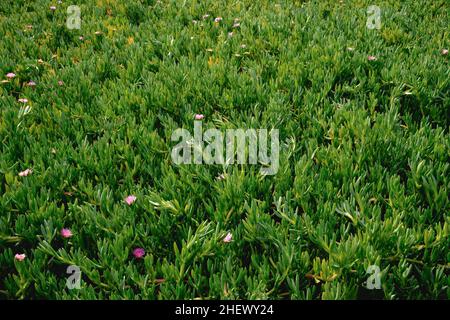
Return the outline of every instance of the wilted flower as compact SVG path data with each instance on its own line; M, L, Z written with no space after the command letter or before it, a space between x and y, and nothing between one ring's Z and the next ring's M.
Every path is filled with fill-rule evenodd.
M378 59L374 56L370 55L367 57L368 61L375 61Z
M130 205L136 201L137 197L134 195L130 195L125 198L125 202L129 205Z
M15 77L17 75L11 72L9 73L7 73L6 76L7 78L11 78L10 79Z
M70 229L66 228L63 228L61 231L61 236L65 238L69 238L73 236L73 234Z
M228 243L232 241L232 235L230 232L228 233L227 234L223 239L223 242Z
M139 259L143 258L145 254L145 250L142 248L136 248L133 250L133 254L135 258Z
M196 119L194 120L200 120L204 119L204 115L202 114L195 114L194 118Z
M16 254L15 257L15 259L19 261L23 261L26 257L26 255L24 254Z
M27 176L31 174L32 172L32 170L31 169L27 169L23 171L21 173L20 171L18 175L21 177Z
M34 27L31 25L26 25L26 28L30 30Z

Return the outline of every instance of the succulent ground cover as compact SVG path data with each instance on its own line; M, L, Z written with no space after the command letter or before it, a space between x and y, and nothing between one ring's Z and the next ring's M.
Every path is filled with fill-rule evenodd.
M164 0L119 1L115 0L44 1L4 0L0 1L0 299L449 299L450 138L449 133L449 3L445 0L372 1ZM263 176L256 165L175 165L171 160L172 132L181 127L192 130L195 118L202 118L203 126L223 130L234 128L278 128L280 143L279 171L274 175ZM381 8L381 29L371 29L366 26L369 5ZM81 29L67 28L69 5L80 7ZM81 277L80 288L71 289L66 285L73 266ZM367 282L377 267L380 289L368 290Z

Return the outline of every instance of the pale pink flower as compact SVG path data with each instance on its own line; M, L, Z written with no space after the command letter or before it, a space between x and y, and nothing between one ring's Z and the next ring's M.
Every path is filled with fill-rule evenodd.
M32 172L32 170L31 169L27 169L23 171L21 173L20 171L18 175L21 177L27 176L31 174Z
M133 204L136 200L138 198L134 195L130 195L125 198L125 202L129 205Z
M85 37L81 36L80 35L79 40L83 41L81 40L84 40L84 38Z
M375 61L378 59L374 56L370 55L367 57L368 61Z
M58 83L59 86L63 86L64 84L65 83L61 80L59 80Z
M17 75L11 72L9 73L7 73L6 76L7 78L11 78L10 79L15 77Z
M145 254L145 250L142 248L136 248L133 250L133 254L135 258L139 259L143 258Z
M223 238L223 242L228 243L232 241L232 235L229 231L226 236Z
M448 49L442 49L441 54L444 55L448 55L449 51Z
M200 120L204 119L204 115L202 114L195 114L194 118L196 119L194 120Z
M36 84L34 81L30 80L27 84L27 86L33 87L37 85Z
M226 177L226 175L224 174L220 174L216 179L220 181L225 179Z
M15 254L15 260L19 261L23 261L26 257L26 255L24 254Z
M63 228L61 231L61 236L65 238L69 238L73 236L73 234L71 230L67 228Z
M56 10L56 6L50 6L50 10L55 11Z
M25 103L29 102L28 101L28 99L24 98L20 98L19 97L18 102Z
M216 17L214 21L217 23L222 21L223 19L223 18L219 16L220 17Z

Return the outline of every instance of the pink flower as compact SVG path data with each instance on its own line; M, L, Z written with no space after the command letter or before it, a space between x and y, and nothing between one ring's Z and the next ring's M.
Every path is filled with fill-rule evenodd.
M130 195L125 198L125 202L129 205L133 204L136 200L138 198L134 195Z
M217 23L223 20L223 18L219 16L220 17L216 17L214 21Z
M226 177L226 175L224 174L220 174L216 179L220 181L225 179Z
M23 171L21 173L20 171L18 175L21 177L27 176L31 174L32 172L32 170L31 169L27 169Z
M28 101L28 99L24 98L20 98L19 97L18 102L25 103L29 102Z
M7 73L6 76L7 78L11 78L10 79L15 77L17 75L15 74L11 72L12 73Z
M23 261L26 257L26 255L24 254L16 254L15 257L15 259L19 261Z
M143 258L145 254L145 250L142 248L136 248L133 250L133 254L135 258L139 259Z
M442 49L441 54L444 55L448 55L449 51L448 49Z
M73 236L73 234L71 230L67 228L63 228L61 231L61 236L65 238L69 238Z
M27 84L27 86L33 87L37 85L36 84L34 81L30 80Z
M368 61L375 61L378 59L374 56L370 55L367 57Z
M58 83L59 86L63 86L64 84L65 83L61 80L59 80Z
M230 232L228 233L227 234L223 239L223 242L228 243L232 241L232 235Z
M204 119L204 115L202 114L195 114L194 118L196 119L194 120L200 120Z

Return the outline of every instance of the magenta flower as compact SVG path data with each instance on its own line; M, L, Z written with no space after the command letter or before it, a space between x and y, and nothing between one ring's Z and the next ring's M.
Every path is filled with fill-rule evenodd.
M142 248L136 248L133 250L133 254L135 258L139 259L143 258L145 254L145 250Z
M25 103L29 102L28 101L28 99L24 98L20 98L19 97L18 102Z
M200 120L204 119L204 115L202 114L195 114L194 118L196 119L194 120Z
M130 195L125 198L125 202L129 205L133 204L136 200L138 198L134 195Z
M15 77L17 75L11 72L9 73L7 73L6 76L7 78L11 78L10 79Z
M374 56L370 55L367 57L368 61L375 61L378 59Z
M23 261L26 257L26 255L24 254L16 254L15 256L15 260L19 261Z
M27 176L31 174L32 172L32 170L31 169L27 169L23 171L21 173L20 171L18 175L21 177Z
M232 235L229 231L226 236L223 238L223 242L226 243L228 243L232 241Z
M73 234L71 230L67 228L63 228L61 231L61 236L65 238L69 238L73 236Z
M448 49L442 49L441 54L444 55L448 55L449 51Z

